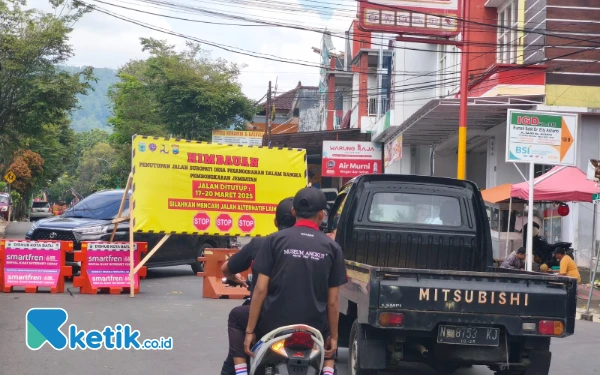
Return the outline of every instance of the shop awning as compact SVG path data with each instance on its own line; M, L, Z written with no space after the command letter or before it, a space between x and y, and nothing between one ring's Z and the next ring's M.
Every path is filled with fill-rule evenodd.
M320 156L322 153L323 141L371 141L371 136L367 133L361 133L360 129L341 129L339 130L301 132L290 134L279 134L271 136L271 145L274 147L280 147L301 148L306 149L309 156Z
M513 186L510 184L504 184L488 189L482 190L481 193L483 198L485 202L493 204L503 203L504 202L508 202L510 199L511 187Z
M600 192L600 187L597 187L594 181L587 180L586 174L577 167L571 167L557 166L534 180L534 201L541 201L576 202L592 202L592 195ZM511 197L528 200L529 196L529 182L523 182L512 186L511 191Z
M495 204L503 203L507 203L510 201L512 184L504 184L488 189L482 190L481 193L483 198L486 203ZM513 198L513 202L525 202L522 200L517 198Z
M453 136L457 135L459 118L459 99L435 99L430 101L385 137L384 142L403 134L404 143L410 145L438 145ZM537 95L533 96L481 97L468 99L468 121L467 125L469 141L472 144L478 144L490 137L484 132L506 121L506 114L508 109L531 109L544 102L544 96Z

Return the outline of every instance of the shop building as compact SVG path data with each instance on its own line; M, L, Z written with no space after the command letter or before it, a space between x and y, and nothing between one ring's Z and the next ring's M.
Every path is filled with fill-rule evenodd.
M585 171L589 159L600 159L600 51L589 43L590 35L600 34L600 24L594 21L600 13L600 4L593 6L586 0L475 0L470 2L472 22L468 37L471 42L470 77L468 108L467 178L476 182L482 190L500 185L520 183L528 173L528 165L515 165L506 162L506 113L508 109L533 110L579 114L579 124L577 139L577 167ZM388 96L392 104L388 112L378 120L372 134L373 140L387 145L402 137L403 147L402 158L388 165L385 173L411 173L436 176L455 177L457 165L457 131L459 115L458 79L451 79L460 69L460 59L451 46L437 46L436 59L425 59L414 51L400 50L396 41L391 65L395 67L410 60L429 72L428 78L437 76L437 84L428 89L424 84L418 92L407 90L406 79L397 80L392 86L393 96L402 91L402 98ZM589 266L592 252L592 205L584 203L574 203L568 216L561 219L562 240L572 242L576 252L577 263L581 266ZM535 176L546 173L552 166L535 164ZM496 25L484 25L491 20L496 20ZM393 78L403 77L400 73Z

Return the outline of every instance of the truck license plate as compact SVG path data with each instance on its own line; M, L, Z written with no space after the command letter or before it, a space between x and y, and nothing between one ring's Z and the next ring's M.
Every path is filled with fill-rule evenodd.
M451 326L441 325L439 329L437 342L445 344L467 345L480 346L498 346L500 333L498 328L477 327Z

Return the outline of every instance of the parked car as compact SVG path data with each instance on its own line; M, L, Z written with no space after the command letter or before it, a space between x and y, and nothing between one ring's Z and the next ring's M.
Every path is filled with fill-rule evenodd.
M74 242L74 250L80 250L82 241L109 241L113 228L112 220L117 216L124 190L108 190L92 194L68 210L62 215L34 222L25 238L29 240L61 240ZM186 235L172 235L150 259L146 264L148 268L183 265L190 265L194 272L203 272L203 262L198 262L196 258L203 256L205 248L229 248L235 246L237 238L220 236ZM160 234L134 233L134 240L138 242L147 242L150 251L161 239L164 235ZM119 223L114 241L129 241L129 222ZM67 265L72 266L74 274L79 272L80 265L73 260L73 253L67 253L66 258ZM126 199L124 215L128 213L129 199Z
M0 217L4 219L4 220L8 220L9 211L11 211L12 207L12 200L9 194L5 193L0 193Z
M330 206L334 206L333 205L338 195L338 189L334 188L322 188L319 190L323 191Z
M49 202L43 201L34 201L30 210L30 221L35 221L41 219L48 218L53 216L52 209Z

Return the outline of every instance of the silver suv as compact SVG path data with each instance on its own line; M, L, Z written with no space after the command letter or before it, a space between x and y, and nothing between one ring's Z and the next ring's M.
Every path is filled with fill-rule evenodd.
M48 202L40 201L34 201L30 210L30 221L35 221L41 219L48 218L53 216L52 209Z

